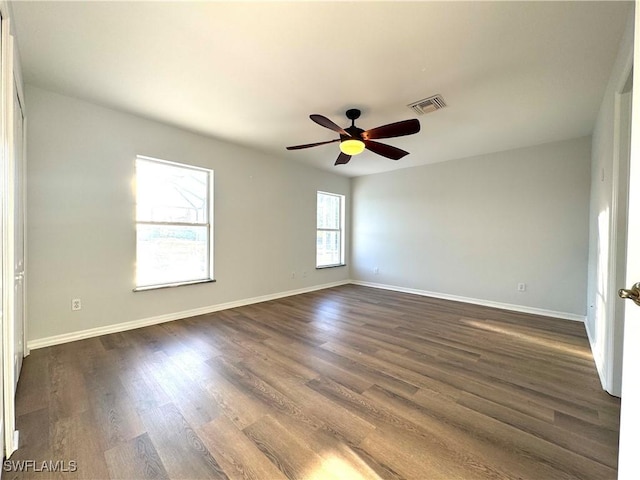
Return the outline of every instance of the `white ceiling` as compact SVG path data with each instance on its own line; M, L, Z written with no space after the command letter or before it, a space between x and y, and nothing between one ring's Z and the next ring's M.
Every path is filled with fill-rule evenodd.
M627 18L632 13L628 2L271 2L16 2L12 4L25 82L116 108L349 176L362 175L581 136L590 135ZM449 107L419 118L423 129L417 135L385 141L412 153L396 163L367 151L345 166L333 167L338 151L337 143L300 151L285 151L285 146L329 140L338 136L310 121L309 114L319 112L342 126L350 125L343 112L354 106L364 111L357 125L365 129L417 116L405 105L437 93L442 94Z

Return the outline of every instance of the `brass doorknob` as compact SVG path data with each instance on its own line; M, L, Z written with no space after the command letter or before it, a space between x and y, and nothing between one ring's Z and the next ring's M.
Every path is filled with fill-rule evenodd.
M619 297L625 299L629 299L633 300L636 304L640 306L640 281L631 287L631 289L620 289L618 292Z

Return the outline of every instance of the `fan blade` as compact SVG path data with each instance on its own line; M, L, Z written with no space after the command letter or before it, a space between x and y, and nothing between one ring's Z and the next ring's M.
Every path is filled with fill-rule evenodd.
M321 115L317 114L310 115L310 119L316 123L324 127L332 130L346 136L351 136L347 132L329 119Z
M322 145L337 142L341 140L339 139L335 139L333 140L327 141L309 144L308 144L293 146L286 147L287 150L295 150L308 148Z
M350 160L352 156L350 155L345 154L341 152L336 161L334 165L336 165L347 164Z
M380 139L396 137L414 134L420 132L420 122L416 119L411 119L382 126L368 130L362 133L362 138L366 140L373 139Z
M385 157L394 160L398 160L403 157L410 153L396 147L369 140L364 140L365 146L368 150Z

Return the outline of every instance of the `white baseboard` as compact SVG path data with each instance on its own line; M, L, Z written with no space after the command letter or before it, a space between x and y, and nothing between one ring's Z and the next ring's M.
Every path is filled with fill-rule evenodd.
M343 285L350 283L349 279L336 282L282 292L209 306L152 317L115 324L48 337L28 341L27 348L31 350L109 334L116 333L148 326L219 311L277 299Z
M490 307L506 310L538 315L574 321L585 322L586 317L581 315L538 308L518 305L473 298L409 288L396 286L355 280L349 281L352 284L406 293L460 302Z
M586 317L575 314L484 300L472 298L389 285L353 280L346 280L277 293L193 309L110 325L32 340L27 343L27 349L31 350L124 331L210 313L310 292L347 284L352 284L448 300L485 306L507 310L569 320L584 322Z

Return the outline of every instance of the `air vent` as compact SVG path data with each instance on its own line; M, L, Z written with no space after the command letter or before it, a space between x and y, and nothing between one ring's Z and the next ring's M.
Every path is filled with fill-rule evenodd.
M410 108L419 115L430 113L436 110L446 107L446 103L440 94L432 96L407 105Z

